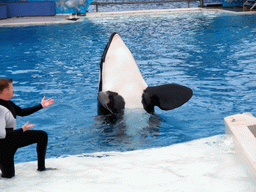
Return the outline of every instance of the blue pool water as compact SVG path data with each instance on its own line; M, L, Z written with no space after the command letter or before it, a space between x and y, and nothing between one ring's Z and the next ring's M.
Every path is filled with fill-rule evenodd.
M18 117L17 124L20 128L27 120L35 124L35 129L42 129L48 132L49 140L47 158L76 154L104 151L124 151L165 146L225 133L223 117L238 113L249 112L256 114L255 104L256 92L255 64L256 52L256 24L255 15L239 15L220 12L194 12L192 13L178 13L162 15L144 15L95 18L86 18L81 22L68 24L39 26L0 28L0 78L13 78L16 97L12 99L19 106L26 107L38 104L44 96L54 98L56 104L27 117ZM118 32L133 54L144 78L149 86L170 83L177 83L190 87L194 92L192 99L181 107L171 111L162 111L156 107L156 116L135 111L126 119L111 123L104 121L103 117L97 116L97 99L99 64L105 46L112 32ZM16 163L36 160L35 146L30 146L17 151L15 158Z

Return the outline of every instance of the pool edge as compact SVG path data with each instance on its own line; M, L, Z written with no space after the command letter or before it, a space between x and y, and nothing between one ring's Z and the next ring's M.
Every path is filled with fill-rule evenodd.
M235 145L235 149L238 157L241 162L246 168L248 172L252 177L256 179L256 138L254 134L252 132L249 127L251 126L255 126L256 124L256 118L250 113L244 113L242 114L238 114L229 116L224 118L225 128L226 134L231 136L233 140Z
M84 20L86 18L91 18L109 16L131 15L157 14L179 13L184 12L196 12L213 11L226 12L236 14L256 14L256 12L237 12L230 10L225 10L218 8L203 8L197 7L199 8L188 8L166 9L162 9L146 10L126 11L104 12L90 12L86 13L86 16L77 16L80 18L76 21L69 20L65 19L71 14L59 14L54 16L50 16L24 17L19 17L4 19L0 19L0 27L15 27L24 26L43 25L62 24L69 23L80 22Z

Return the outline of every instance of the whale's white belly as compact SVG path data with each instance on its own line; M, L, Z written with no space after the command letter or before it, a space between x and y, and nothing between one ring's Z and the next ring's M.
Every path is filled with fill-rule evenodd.
M111 45L108 51L102 71L102 91L109 91L116 92L124 98L126 108L143 108L142 100L142 96L143 92L147 87L147 85L141 74L139 69L129 49L125 45L123 41L118 34L114 36L115 39Z

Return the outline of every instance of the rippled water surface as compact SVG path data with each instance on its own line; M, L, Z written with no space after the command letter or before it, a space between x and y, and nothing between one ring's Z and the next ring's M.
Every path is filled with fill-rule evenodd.
M117 150L124 151L164 146L219 134L223 134L225 130L223 117L237 113L250 112L256 114L255 104L256 92L255 64L256 52L256 24L255 15L239 15L220 12L196 12L192 13L180 13L164 15L146 15L92 18L86 18L82 22L58 25L0 28L0 77L13 78L16 97L12 99L19 106L26 107L38 104L44 96L54 98L56 104L27 117L18 117L18 127L20 127L28 120L36 125L34 129L42 129L48 132L49 138L47 157L55 157L63 155ZM177 83L190 87L194 92L192 99L181 107L171 111L162 111L156 107L156 117L136 110L131 112L122 119L114 121L107 121L101 116L97 116L97 99L99 64L105 46L112 32L118 32L133 54L142 74L149 86L170 83ZM18 151L15 157L17 162L36 160L35 147L29 146Z

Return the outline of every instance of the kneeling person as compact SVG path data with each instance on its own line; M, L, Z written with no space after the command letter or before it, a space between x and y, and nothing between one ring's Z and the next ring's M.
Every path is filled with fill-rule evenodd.
M40 104L33 107L22 109L9 100L13 97L13 91L12 79L0 79L0 169L2 173L2 177L8 178L12 178L15 174L14 163L14 156L17 149L31 144L37 143L38 165L38 171L42 171L46 170L45 165L45 158L47 146L48 139L48 135L45 131L35 130L28 130L35 125L33 125L28 122L19 129L16 129L16 116L26 116L31 114L41 109L49 106L53 104L54 100L50 99L45 100L45 96L42 100Z

